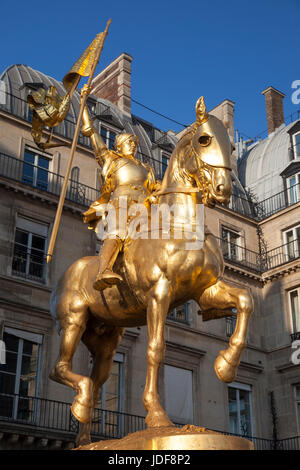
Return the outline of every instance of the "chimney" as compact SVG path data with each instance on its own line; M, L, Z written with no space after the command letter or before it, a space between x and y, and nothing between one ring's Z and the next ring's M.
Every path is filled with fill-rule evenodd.
M268 133L269 135L275 131L279 127L284 123L283 99L286 95L271 86L261 92L265 97L266 108L268 129Z
M235 103L228 99L224 99L221 103L208 112L213 115L222 121L227 131L233 148L231 149L235 149L234 125L234 107ZM237 158L235 152L233 150L231 156L231 161L232 167L237 175Z
M106 99L117 106L123 113L131 114L131 63L133 59L129 54L123 53L112 62L101 72L93 79L92 83L93 95Z
M213 115L222 121L228 132L231 142L234 143L234 107L235 103L228 99L224 99L221 103L211 110L208 113Z

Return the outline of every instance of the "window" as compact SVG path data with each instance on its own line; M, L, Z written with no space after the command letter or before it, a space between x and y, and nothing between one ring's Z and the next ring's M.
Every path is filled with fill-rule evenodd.
M284 237L285 249L285 253L287 257L287 261L288 260L294 259L300 256L300 225L298 225L284 232L283 233Z
M189 302L187 302L182 305L172 310L169 314L169 318L179 322L185 323L189 323L189 313L190 307Z
M300 432L300 385L296 385L294 389L295 395L296 413L297 423L298 431L298 435Z
M3 338L6 348L6 364L0 364L0 416L24 420L34 420L36 409L34 397L38 396L38 386L41 356L42 335L32 333L20 330L16 330L11 328L5 328Z
M291 176L292 177L287 178L288 201L290 205L294 204L300 200L300 172L296 174Z
M19 276L35 280L44 280L45 276L45 271L46 243L48 232L48 226L44 224L39 224L28 219L19 217L17 221L17 225L15 233L14 247L12 267L12 273Z
M300 132L299 132L293 136L294 148L294 152L295 158L299 158L300 156Z
M116 136L116 133L106 128L101 124L101 131L100 131L102 139L109 149L114 149L114 145Z
M237 318L236 313L237 315L237 311L236 309L232 309L235 313L235 315L228 317L225 318L226 322L226 335L227 337L231 337L233 334L235 329Z
M239 260L241 259L241 255L240 238L241 238L239 233L229 229L222 227L222 248L223 254L226 259L235 260Z
M122 412L123 398L123 377L124 355L117 352L114 357L111 373L108 379L102 387L99 399L96 404L94 432L101 432L118 437L122 432L122 424L126 426L126 423L122 423L121 417L118 413Z
M290 306L292 321L293 334L298 333L300 332L300 307L299 303L300 299L300 288L299 288L289 292Z
M69 186L67 194L67 198L74 202L78 203L83 205L87 203L86 198L87 187L79 182L79 177L80 171L79 167L76 166L72 168L70 177Z
M251 437L253 432L252 414L251 393L251 386L234 382L228 387L229 413L230 433L237 434Z
M163 178L166 170L168 166L169 161L169 157L167 155L163 154L162 155L162 163L161 167L162 167L161 173L161 177Z
M192 370L172 366L164 364L164 371L165 395L165 408L168 415L172 418L180 421L185 424L192 424L194 419L193 404L193 374Z
M50 160L49 159L26 148L24 154L23 168L22 177L22 182L46 191L47 191L48 187L48 178L49 164Z

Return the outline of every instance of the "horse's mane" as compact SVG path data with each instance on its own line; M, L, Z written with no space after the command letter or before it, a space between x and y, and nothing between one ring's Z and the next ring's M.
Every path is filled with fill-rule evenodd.
M184 162L187 156L191 150L191 141L196 131L195 125L191 125L183 134L178 141L170 159L168 166L168 168L172 168L172 172L174 180L178 182L186 181L193 182L193 180L186 170L185 167ZM164 179L167 178L167 171L164 177Z

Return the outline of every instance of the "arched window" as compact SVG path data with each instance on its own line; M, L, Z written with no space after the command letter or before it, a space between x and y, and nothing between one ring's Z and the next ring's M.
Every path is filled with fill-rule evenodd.
M71 171L71 177L70 179L74 182L79 182L79 175L80 171L79 167L75 166L77 167L73 167Z

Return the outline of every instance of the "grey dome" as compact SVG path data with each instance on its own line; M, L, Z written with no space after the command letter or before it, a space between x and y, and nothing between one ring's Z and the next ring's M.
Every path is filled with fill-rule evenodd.
M241 157L238 162L238 170L239 178L244 187L249 188L258 198L258 200L263 200L283 190L283 179L280 175L285 168L290 164L290 150L291 143L289 131L295 124L295 121L287 126L282 126L262 141L256 143L245 153Z

